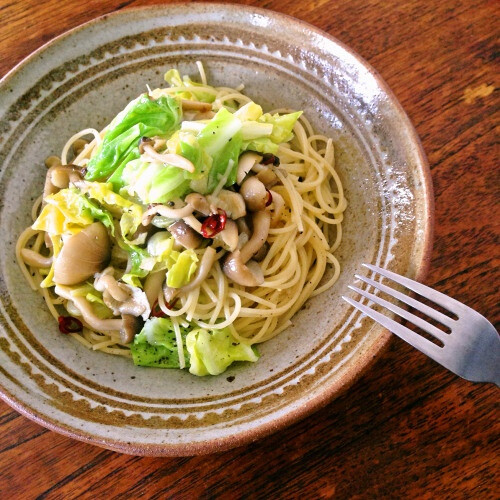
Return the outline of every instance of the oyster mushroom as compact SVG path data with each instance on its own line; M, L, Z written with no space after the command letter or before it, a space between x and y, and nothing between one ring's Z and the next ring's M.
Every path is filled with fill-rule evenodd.
M227 214L227 215L233 219L237 219L246 215L245 199L238 193L222 189L217 196L208 195L206 198L209 205L214 205L215 207L223 209Z
M223 272L234 282L243 286L257 286L263 283L264 277L261 269L257 262L250 260L259 250L265 243L269 232L270 222L270 214L266 211L262 211L254 214L252 219L253 223L253 232L251 237L241 250L235 250L226 257L223 264Z
M100 222L95 222L69 238L64 244L61 251L55 260L54 267L54 282L63 285L73 285L81 282L102 271L106 266L110 258L111 250L111 242L106 227Z
M144 325L144 321L142 318L138 317L128 314L122 314L122 324L120 330L120 338L121 342L126 344L131 343L134 339L135 335L139 333Z
M240 156L238 164L236 179L237 184L241 185L246 176L254 166L257 163L261 161L263 155L253 152L245 152Z
M198 248L201 243L203 239L198 233L182 220L179 220L173 224L168 227L168 231L170 232L176 241L185 248L189 249L193 249Z
M267 191L264 185L255 175L245 180L241 186L240 193L244 200L248 209L253 212L264 210L266 206L269 196Z
M81 167L74 165L63 165L60 164L51 166L47 172L44 188L43 196L44 200L49 195L57 193L60 189L64 189L69 186L70 182L74 183L83 180Z
M206 216L210 215L211 211L210 210L210 205L206 198L202 195L198 193L191 193L185 197L185 203L193 208L193 210L198 212Z

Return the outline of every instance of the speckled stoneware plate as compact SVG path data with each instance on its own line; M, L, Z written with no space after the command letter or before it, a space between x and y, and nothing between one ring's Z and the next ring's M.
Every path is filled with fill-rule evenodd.
M0 245L0 388L3 398L18 411L48 428L103 447L138 455L186 455L219 451L257 439L307 415L348 388L387 342L390 334L363 317L340 299L363 262L373 263L421 280L427 267L431 245L432 221L432 194L429 170L416 133L391 91L370 66L341 43L308 24L268 11L234 5L189 4L123 11L106 16L64 34L30 56L6 76L0 85L0 223L2 230ZM288 107L304 110L316 130L335 139L336 162L349 202L343 227L343 241L338 253L342 268L341 278L331 290L309 301L295 317L292 327L262 347L259 363L234 366L221 376L200 378L177 370L159 370L135 367L130 361L88 350L67 336L61 336L41 297L30 289L19 272L14 255L15 242L21 230L29 224L32 201L41 192L45 176L44 157L59 153L68 136L85 127L103 127L129 100L145 90L145 85L161 86L164 70L176 65L183 73L196 74L195 60L203 61L212 84L236 86L244 82L248 95L268 107Z

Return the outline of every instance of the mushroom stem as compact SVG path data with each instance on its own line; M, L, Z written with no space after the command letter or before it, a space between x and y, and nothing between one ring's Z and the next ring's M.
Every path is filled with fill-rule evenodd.
M122 319L101 319L94 314L91 303L87 301L84 297L73 296L71 292L71 288L63 286L56 285L55 289L55 293L64 298L73 302L76 308L81 312L83 319L88 326L93 329L99 331L119 331L122 325Z
M159 161L163 163L183 169L188 171L192 173L196 170L192 162L180 155L176 154L161 154L156 151L150 144L146 143L143 147L146 154L151 158Z
M241 155L239 159L236 178L237 185L241 185L241 184L246 176L257 162L258 162L262 159L262 155L252 152L246 152Z
M33 267L42 268L48 268L52 265L53 257L46 257L30 249L24 248L20 250L24 261L29 265Z
M146 278L144 285L144 291L146 294L150 307L152 308L162 288L163 283L165 279L166 270L162 270L157 272L151 273Z
M253 232L251 237L241 250L241 257L243 262L246 263L265 243L269 232L270 224L270 215L268 211L261 211L254 214L252 218L253 228Z
M188 216L192 214L193 210L194 210L192 206L188 204L181 208L171 208L165 205L156 205L144 212L142 218L142 225L148 225L154 215L158 214L165 217L172 219L181 219Z

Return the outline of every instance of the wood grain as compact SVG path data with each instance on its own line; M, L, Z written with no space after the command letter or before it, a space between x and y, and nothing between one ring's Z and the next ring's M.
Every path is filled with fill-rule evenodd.
M173 459L140 458L122 455L81 443L43 429L0 402L0 490L2 498L26 499L111 498L312 498L458 498L497 499L499 490L499 457L498 389L490 385L472 384L457 378L397 339L375 365L349 392L309 418L262 441L224 453L207 456ZM415 0L274 0L241 2L280 11L318 26L347 44L369 61L390 85L418 130L431 165L436 201L436 239L428 283L477 309L498 325L500 318L498 291L500 276L498 261L499 209L498 126L498 1ZM121 8L150 4L155 2L107 0L65 1L3 0L0 4L0 76L53 37L92 18Z

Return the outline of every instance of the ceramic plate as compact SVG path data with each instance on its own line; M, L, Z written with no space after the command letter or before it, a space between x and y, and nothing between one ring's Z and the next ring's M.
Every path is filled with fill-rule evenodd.
M114 450L141 455L186 455L219 451L254 440L302 418L348 388L387 342L390 334L359 314L340 299L363 262L372 263L421 280L429 258L432 228L432 196L429 171L416 133L393 94L370 66L343 44L313 27L283 15L240 5L189 4L122 11L85 24L59 37L30 56L4 78L0 87L0 267L0 388L3 398L21 413L55 431ZM342 245L337 253L342 267L341 278L331 290L308 301L285 332L261 346L259 363L236 365L220 376L197 378L184 371L140 368L125 359L90 351L69 337L61 336L41 297L29 288L15 263L14 248L19 233L29 224L32 201L41 193L45 175L44 158L60 152L69 135L86 127L102 128L127 102L145 90L147 83L153 88L161 85L165 70L175 66L183 73L196 75L196 59L204 62L211 84L234 86L245 84L246 93L267 108L288 107L303 110L317 131L335 139L335 160L350 203L344 217Z

